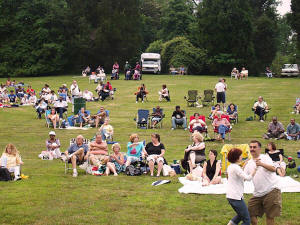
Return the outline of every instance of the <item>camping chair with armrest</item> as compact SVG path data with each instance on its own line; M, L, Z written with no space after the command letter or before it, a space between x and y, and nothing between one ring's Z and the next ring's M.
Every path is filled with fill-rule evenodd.
M214 91L212 90L204 90L204 97L201 99L202 103L203 106L214 105L214 98L215 100Z
M284 160L284 158L288 160L288 162L286 166L286 169L284 170L287 170L287 168L291 168L291 169L296 167L296 163L294 159L290 156L286 156L284 153L284 149L276 149L280 151L280 153L283 157ZM268 154L269 153L269 149L266 148L265 150L265 154Z
M234 112L236 113L236 117L234 118L230 118L230 122L234 124L237 124L238 122L238 106L236 105L234 105ZM227 109L227 113L228 113L229 107L228 105Z
M159 122L155 125L156 129L157 127L162 128L163 124L163 120L165 116L164 112L163 114L163 110L164 109L160 108L160 112L162 116L160 121L157 121ZM152 113L154 113L156 109L157 108L153 108ZM154 116L151 116L151 122L153 117Z
M70 164L73 164L67 160L64 162L64 165L65 173L66 175L68 171L73 169L74 168L70 167ZM70 146L76 142L76 140L77 139L74 138L70 139L69 147ZM89 145L90 141L89 139L84 139L83 142L83 144ZM89 164L89 159L87 159L87 160ZM78 165L80 165L79 163Z
M149 110L139 109L137 113L137 116L135 120L136 120L136 127L142 129L148 129L149 125Z
M49 109L45 111L45 117L46 125L49 129L51 125L53 127L54 127L53 123L48 117L49 114L50 116L51 110L50 111ZM59 127L59 121L57 121L56 126L57 127Z
M176 122L176 121L175 119L176 128L182 127L181 128L183 127L183 122L180 123ZM181 110L184 112L186 118L186 111L185 110Z
M73 119L73 123L75 127L76 126L80 125L79 118L80 117L74 118L74 115L72 119ZM85 110L85 113L88 115L90 115L90 111L89 110ZM86 124L86 122L83 122L83 125L86 125L89 124L89 122Z
M264 119L265 122L267 119L267 115L270 111L271 109L269 106L267 110L265 110ZM254 114L254 119L255 121L257 114L256 116L255 110L252 106L252 110ZM254 105L256 102L258 101L254 101Z
M91 125L89 126L95 127L96 123L96 118L92 117L89 124ZM110 111L109 110L105 110L106 114L106 117L109 117ZM99 126L100 126L104 123L100 121L98 125Z
M196 90L188 90L188 96L184 96L184 98L187 102L187 106L190 107L195 107L198 103L199 105L198 101L200 96L198 96L198 91Z
M231 138L231 134L232 128L231 126L229 127L227 128L229 128L226 132L227 135L228 133L228 139L230 142ZM214 128L213 126L214 132L214 138L216 138L215 135L218 134L218 128L216 125ZM223 118L227 119L230 124L230 120L228 115L226 115L222 114L221 118L223 119ZM214 119L219 117L215 116Z
M203 136L207 137L208 135L207 126L202 126L202 128L205 128L199 133L204 133L205 135ZM200 115L199 118L200 119L204 121L206 124L206 120L204 115ZM192 135L193 131L193 126L191 125L190 124L189 129L189 130ZM195 116L191 115L193 116L190 116L190 118L189 122L191 122L194 118L195 120Z

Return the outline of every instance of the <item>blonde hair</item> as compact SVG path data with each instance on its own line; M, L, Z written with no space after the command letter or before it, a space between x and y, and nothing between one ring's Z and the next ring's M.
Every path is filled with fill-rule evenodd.
M134 133L136 134L131 134L130 139L130 140L133 144L135 138L139 138L138 134Z
M118 147L120 151L121 149L121 147L119 143L114 143L116 144L113 144L111 148L112 148L112 150L113 152L115 148Z
M9 143L9 144L6 145L4 153L11 154L15 156L20 153L18 151L14 144ZM8 153L8 149L12 150L11 151L11 153Z
M192 136L194 138L195 137L199 142L203 142L204 138L202 134L198 132L194 132Z

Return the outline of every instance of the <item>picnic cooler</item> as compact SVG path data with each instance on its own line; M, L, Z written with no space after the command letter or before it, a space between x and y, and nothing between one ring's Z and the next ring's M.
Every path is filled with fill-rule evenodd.
M85 99L80 97L81 98L74 98L74 106L73 104L74 110L74 115L78 114L78 113L83 106L86 110L86 101Z
M226 144L222 147L221 151L222 157L222 172L226 172L227 171L227 167L231 164L230 163L227 158L227 155L229 151L233 148L237 148L241 149L243 153L242 154L242 161L241 165L243 165L244 164L246 160L251 159L252 157L250 153L250 148L248 144L240 144L234 145L230 144Z

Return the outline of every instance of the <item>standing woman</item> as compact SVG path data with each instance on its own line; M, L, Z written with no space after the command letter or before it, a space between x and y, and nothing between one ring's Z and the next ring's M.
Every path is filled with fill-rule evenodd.
M251 180L254 176L256 172L256 168L251 175L246 174L239 165L242 160L242 149L234 148L229 151L228 156L228 160L231 164L229 166L227 170L228 176L228 181L226 193L226 197L229 203L234 210L238 214L229 221L228 225L235 225L242 221L244 225L250 225L250 216L246 205L243 199L244 185L244 180Z
M155 133L156 134L151 134L151 142L148 143L145 148L148 164L150 168L150 175L153 176L154 170L154 166L156 162L158 166L157 171L157 177L159 177L163 167L164 160L165 148L163 144L161 143L160 142L160 135Z
M5 150L2 155L1 158L1 164L0 166L8 169L9 172L14 172L15 177L14 180L19 180L21 179L20 174L20 166L23 165L20 154L19 153L15 146L12 144L7 144Z

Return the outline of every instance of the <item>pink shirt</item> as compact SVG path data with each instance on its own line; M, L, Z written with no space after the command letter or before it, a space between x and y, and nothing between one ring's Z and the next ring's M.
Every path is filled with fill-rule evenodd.
M215 119L214 120L212 125L217 127L221 125L230 126L230 124L226 118L220 118L222 119L217 118Z

